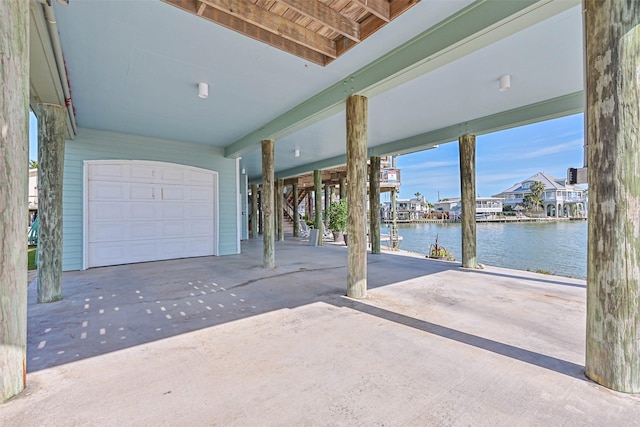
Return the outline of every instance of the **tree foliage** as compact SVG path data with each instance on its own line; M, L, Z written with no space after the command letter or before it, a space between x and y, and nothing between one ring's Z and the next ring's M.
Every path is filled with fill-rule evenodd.
M330 205L327 213L328 217L328 228L332 231L338 232L342 232L346 231L348 222L348 211L347 204L344 200L339 202L335 202Z
M545 188L544 184L540 181L536 181L531 184L530 189L530 193L525 195L524 202L534 210L537 212L542 204L542 195L544 194Z

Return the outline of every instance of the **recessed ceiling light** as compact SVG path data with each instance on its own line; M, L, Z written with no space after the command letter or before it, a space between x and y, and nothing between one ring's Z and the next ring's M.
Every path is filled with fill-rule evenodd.
M198 97L205 99L208 98L208 84L202 82L198 84Z
M509 73L504 75L502 75L499 79L499 91L503 92L511 88L511 81Z

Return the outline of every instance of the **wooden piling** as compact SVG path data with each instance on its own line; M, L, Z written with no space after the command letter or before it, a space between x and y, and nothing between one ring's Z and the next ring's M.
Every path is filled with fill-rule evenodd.
M300 219L298 211L299 211L299 199L298 201L299 195L298 186L297 182L292 183L293 203L293 236L298 238L300 227Z
M275 268L275 235L274 212L274 144L274 140L265 138L262 142L262 204L264 221L263 228L263 263L265 269L271 269Z
M259 208L258 217L258 231L260 235L263 235L264 219L264 212L262 204L263 196L262 190L262 186L260 184L258 194L258 210Z
M27 204L29 103L29 1L0 1L0 85L2 92L0 99L0 182L0 264L0 402L4 402L22 391L26 385L27 286L27 241L26 236L28 212Z
M367 98L359 95L352 95L347 98L346 105L347 149L347 179L349 184L347 189L348 209L348 226L347 230L348 240L347 275L347 296L354 298L365 298L367 294L367 255L366 222L367 133Z
M331 202L331 186L329 183L325 183L327 184L324 184L324 217L327 218L327 213L329 209Z
M588 150L589 212L588 237L586 375L597 383L617 391L640 394L640 58L640 1L604 1L584 0L586 59L586 94L585 115Z
M476 191L475 168L475 149L476 139L475 135L465 134L459 138L460 175L461 191L461 216L462 238L462 267L475 269L477 265L476 236Z
M277 237L278 241L284 241L284 209L283 205L284 189L284 179L280 178L277 182L275 197L275 203L277 214L276 216L277 220Z
M380 229L380 171L381 159L377 155L370 158L369 172L369 202L370 218L369 231L371 246L371 254L380 254L381 250Z
M323 245L323 220L322 216L323 212L322 207L322 189L321 170L314 170L314 196L315 200L314 215L314 228L318 230L319 235L318 240L318 245L321 246Z
M50 104L39 104L37 108L38 126L38 219L39 223L38 244L38 264L37 303L50 303L62 299L62 280L63 206L62 202L64 163L64 147L67 128L66 124L67 110L65 106Z
M251 200L251 238L258 238L258 225L259 221L258 216L258 184L252 184L251 187L252 191Z
M342 175L339 179L339 195L340 201L345 201L346 199L346 178Z

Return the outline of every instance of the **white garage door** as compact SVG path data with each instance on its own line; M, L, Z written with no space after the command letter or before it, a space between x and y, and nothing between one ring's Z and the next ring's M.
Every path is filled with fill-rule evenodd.
M217 172L167 163L140 161L89 161L85 163L86 177L85 267L92 267L178 258L217 255Z

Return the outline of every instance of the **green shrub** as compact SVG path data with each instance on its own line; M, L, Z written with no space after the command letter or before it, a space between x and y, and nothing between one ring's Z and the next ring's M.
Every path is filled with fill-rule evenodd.
M335 202L330 205L327 213L328 217L328 227L331 231L338 232L345 232L347 228L348 222L348 209L347 204L344 200L339 202Z

